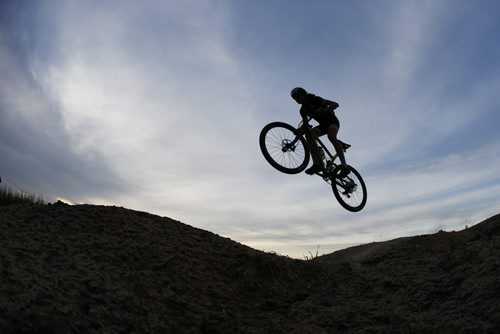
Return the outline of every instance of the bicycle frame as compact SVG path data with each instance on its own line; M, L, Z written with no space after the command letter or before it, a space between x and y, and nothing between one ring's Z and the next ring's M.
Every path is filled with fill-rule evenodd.
M338 154L336 152L333 156L331 153L325 145L321 140L312 127L308 125L304 127L299 124L297 137L291 142L290 141L289 146L294 146L297 142L301 136L303 136L307 133L311 135L311 136L317 144L319 144L324 151L328 156L331 159L324 159L328 162L326 163L331 162L335 168L337 165L333 162L338 158ZM310 148L310 149L314 149L317 151L318 149L317 145L310 145L314 147ZM306 140L307 142L307 137Z
M299 140L299 138L307 133L311 135L317 145L311 145L311 150L315 149L319 156L318 148L318 144L322 148L324 152L328 156L322 157L326 163L322 172L318 173L327 183L331 184L332 179L335 179L335 183L344 188L345 189L349 186L353 185L355 183L349 176L342 180L343 179L334 178L333 177L338 166L335 161L338 157L338 153L332 154L321 140L317 134L315 133L314 128L306 124L306 126L302 126L301 127L299 123L298 133L297 137L289 144L292 146Z
M310 133L317 144L319 144L324 151L324 152L328 154L328 156L332 162L336 160L338 158L338 154L336 152L333 156L322 141L312 128L308 128L306 131ZM314 147L317 151L317 147L318 146Z

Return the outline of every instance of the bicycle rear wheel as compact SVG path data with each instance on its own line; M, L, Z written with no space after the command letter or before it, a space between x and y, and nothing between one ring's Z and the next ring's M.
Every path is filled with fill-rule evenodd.
M338 202L346 209L353 212L357 212L363 209L367 200L367 191L366 186L360 174L352 166L348 166L350 171L349 175L343 178L337 178L339 177L332 178L332 190Z
M291 174L296 174L302 172L307 166L310 159L310 155L304 138L297 134L297 130L289 124L281 122L274 122L265 126L261 131L259 139L260 148L266 160L276 169L284 173Z

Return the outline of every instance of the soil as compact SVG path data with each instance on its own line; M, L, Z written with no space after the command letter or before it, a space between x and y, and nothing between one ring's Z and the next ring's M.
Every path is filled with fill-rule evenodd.
M168 218L112 206L68 205L59 202L51 205L14 205L0 207L0 333L345 333L376 333L381 332L410 333L436 332L445 333L497 333L500 329L500 214L460 232L444 232L358 246L308 260L299 260L255 250L231 240Z

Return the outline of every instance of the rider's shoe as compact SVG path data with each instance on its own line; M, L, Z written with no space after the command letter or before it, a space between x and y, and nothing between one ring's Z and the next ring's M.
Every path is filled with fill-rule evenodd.
M320 165L314 164L311 167L306 170L305 171L306 174L311 175L315 174L321 171L322 169Z
M349 167L346 165L340 165L339 167L340 170L337 176L339 178L343 178L347 176L350 172Z

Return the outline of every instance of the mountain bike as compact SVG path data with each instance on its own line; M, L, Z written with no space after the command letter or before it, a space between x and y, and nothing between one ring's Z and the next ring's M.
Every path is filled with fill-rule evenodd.
M334 161L338 158L338 154L332 155L312 127L306 122L301 122L297 128L283 122L273 122L266 125L262 130L260 134L259 141L260 148L265 158L270 165L281 172L289 174L297 174L301 172L308 166L311 156L305 137L307 132L316 143L310 146L316 150L318 155L321 159L323 165L321 172L315 173L331 186L335 197L341 206L350 211L357 212L363 209L367 200L367 193L366 186L359 172L348 164L349 173L345 176L341 177L341 166ZM341 142L345 152L351 145Z

